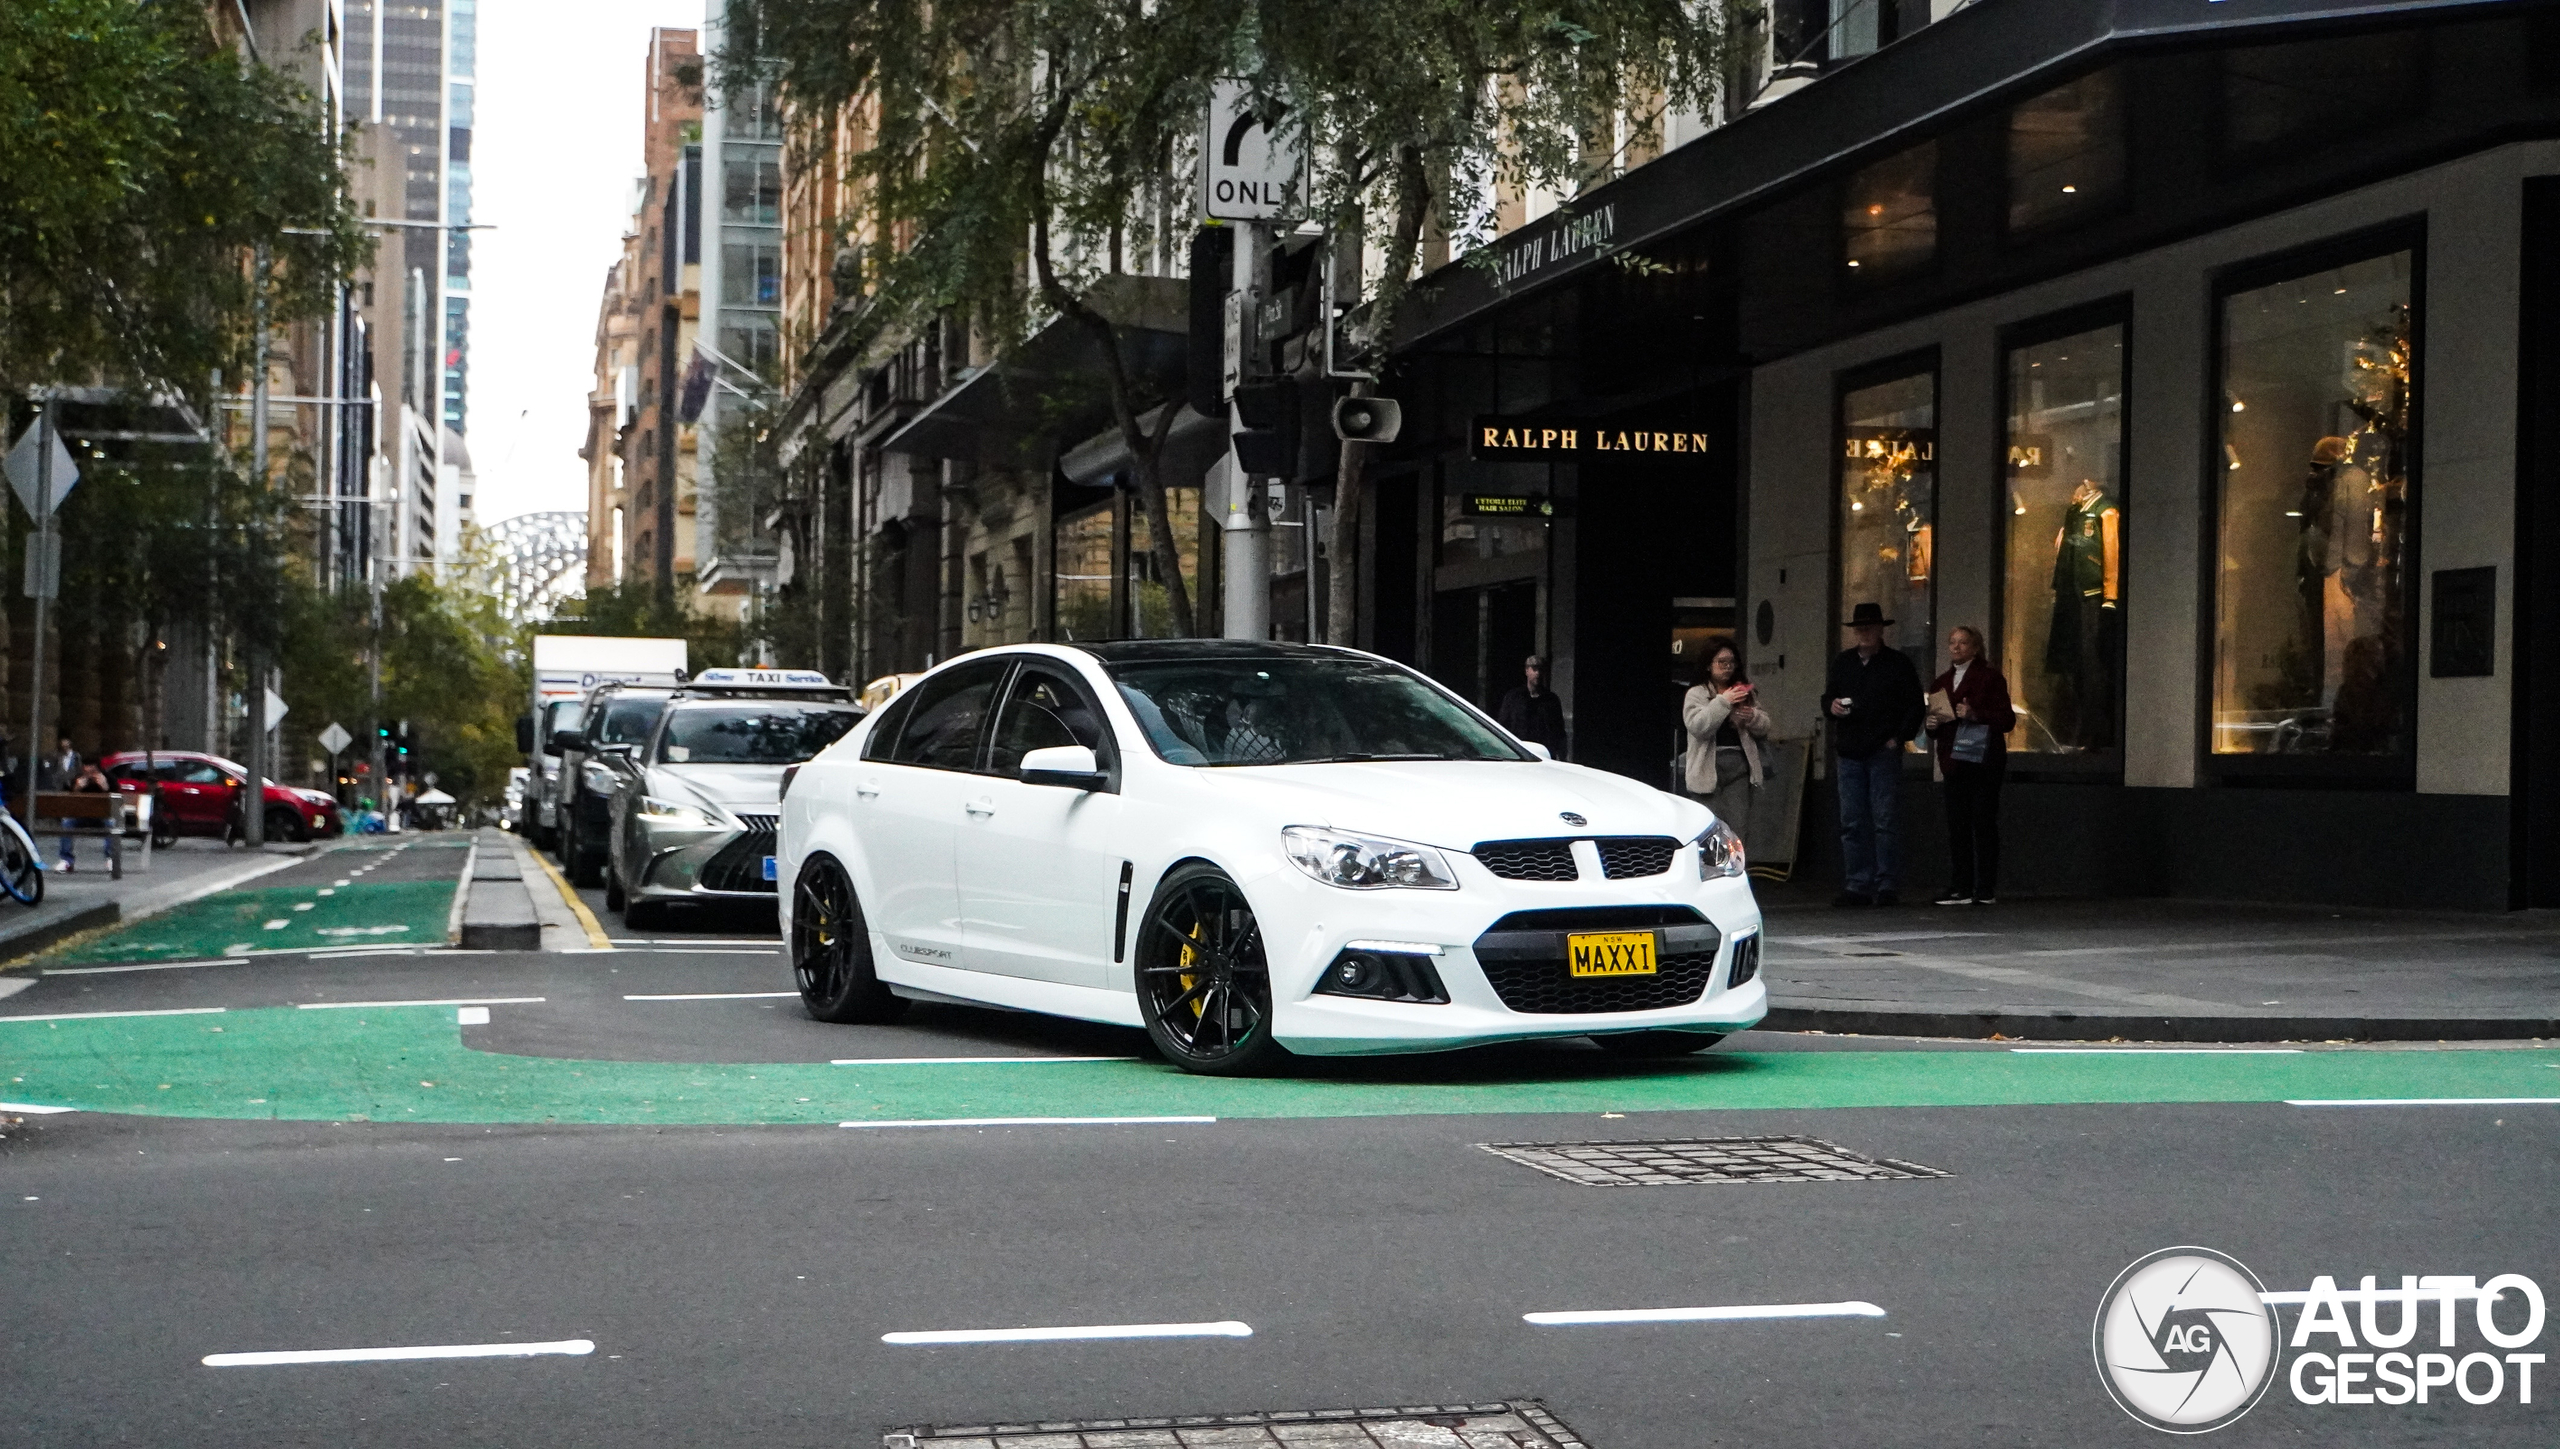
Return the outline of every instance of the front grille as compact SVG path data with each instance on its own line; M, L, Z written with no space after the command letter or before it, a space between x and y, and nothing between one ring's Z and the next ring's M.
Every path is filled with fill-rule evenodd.
M779 815L738 814L735 816L749 833L771 835L778 831Z
M1596 841L1606 877L1610 879L1649 877L1667 872L1681 846L1679 841L1666 837L1606 837Z
M1710 983L1721 944L1720 932L1687 907L1602 907L1512 913L1475 941L1474 952L1491 986L1507 1008L1517 1013L1549 1015L1648 1011L1682 1006L1700 1000ZM1656 930L1659 944L1656 975L1578 979L1568 973L1565 945L1567 931Z
M1509 880L1548 882L1571 882L1578 879L1578 869L1572 857L1570 839L1527 839L1479 842L1471 853L1496 877Z
M777 883L763 878L762 859L776 852L776 834L769 827L762 830L752 829L734 838L703 865L696 878L700 889L720 892L777 893ZM759 820L770 820L774 817L740 817L752 824Z

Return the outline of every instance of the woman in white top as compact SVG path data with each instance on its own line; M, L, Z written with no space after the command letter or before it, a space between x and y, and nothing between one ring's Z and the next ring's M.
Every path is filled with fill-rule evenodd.
M1743 672L1739 648L1730 637L1708 640L1697 682L1685 693L1682 713L1687 739L1684 782L1687 793L1705 803L1738 835L1749 841L1749 823L1764 780L1759 742L1769 734L1769 719Z

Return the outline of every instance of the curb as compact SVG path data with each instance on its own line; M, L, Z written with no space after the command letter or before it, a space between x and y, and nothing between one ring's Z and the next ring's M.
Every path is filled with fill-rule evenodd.
M483 853L475 835L466 875L456 899L455 913L459 919L459 944L466 949L506 951L540 951L541 930L529 889L511 852Z
M1978 1013L1782 1007L1773 1007L1757 1028L1761 1030L1859 1035L2057 1041L2263 1042L2268 1041L2462 1041L2560 1038L2560 1019L2520 1017L2377 1018L2373 1017L2100 1015L2069 1013Z
M32 922L22 929L0 934L0 961L13 963L33 956L61 941L86 932L118 924L123 916L119 902L106 901L79 908L61 915Z

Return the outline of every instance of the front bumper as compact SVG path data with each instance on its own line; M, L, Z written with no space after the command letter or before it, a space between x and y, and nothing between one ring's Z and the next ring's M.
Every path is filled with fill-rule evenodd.
M774 900L778 894L776 883L763 877L763 863L776 855L777 839L772 829L654 825L642 820L633 829L641 856L639 868L631 873L624 886L631 899L654 902L692 900Z
M1694 847L1683 850L1664 876L1536 884L1495 879L1471 858L1459 856L1460 890L1353 892L1319 885L1286 866L1245 885L1263 926L1274 983L1274 1036L1290 1050L1310 1055L1363 1055L1443 1050L1498 1042L1666 1030L1721 1035L1754 1027L1768 1012L1767 984L1758 977L1734 984L1738 943L1759 938L1763 922L1746 878L1698 879ZM1611 914L1639 915L1667 907L1695 911L1701 922L1666 930L1659 975L1595 981L1567 977L1559 943L1552 965L1528 962L1500 943L1519 941L1519 912L1593 912L1570 929L1610 929ZM1450 999L1444 1003L1385 1001L1315 992L1324 972L1355 942L1438 948L1430 959ZM1664 990L1676 953L1689 958L1695 996L1651 1006L1687 992ZM1477 954L1482 942L1494 969Z

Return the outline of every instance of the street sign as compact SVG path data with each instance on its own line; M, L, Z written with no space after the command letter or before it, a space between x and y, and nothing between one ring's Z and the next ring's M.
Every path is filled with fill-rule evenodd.
M288 711L287 703L270 687L265 692L266 722L267 728L271 730L277 727Z
M321 731L317 738L326 752L332 755L343 753L354 737L339 723L332 722Z
M1213 82L1202 146L1202 207L1205 217L1253 221L1279 218L1293 197L1303 208L1306 155L1301 134L1275 131L1248 103L1249 82L1226 77Z
M24 594L29 599L52 599L58 597L60 572L61 536L49 529L45 532L29 537L25 556Z
M12 487L32 519L57 510L79 479L79 470L57 431L52 438L52 508L39 510L40 436L44 428L41 420L30 424L7 456L5 469Z

